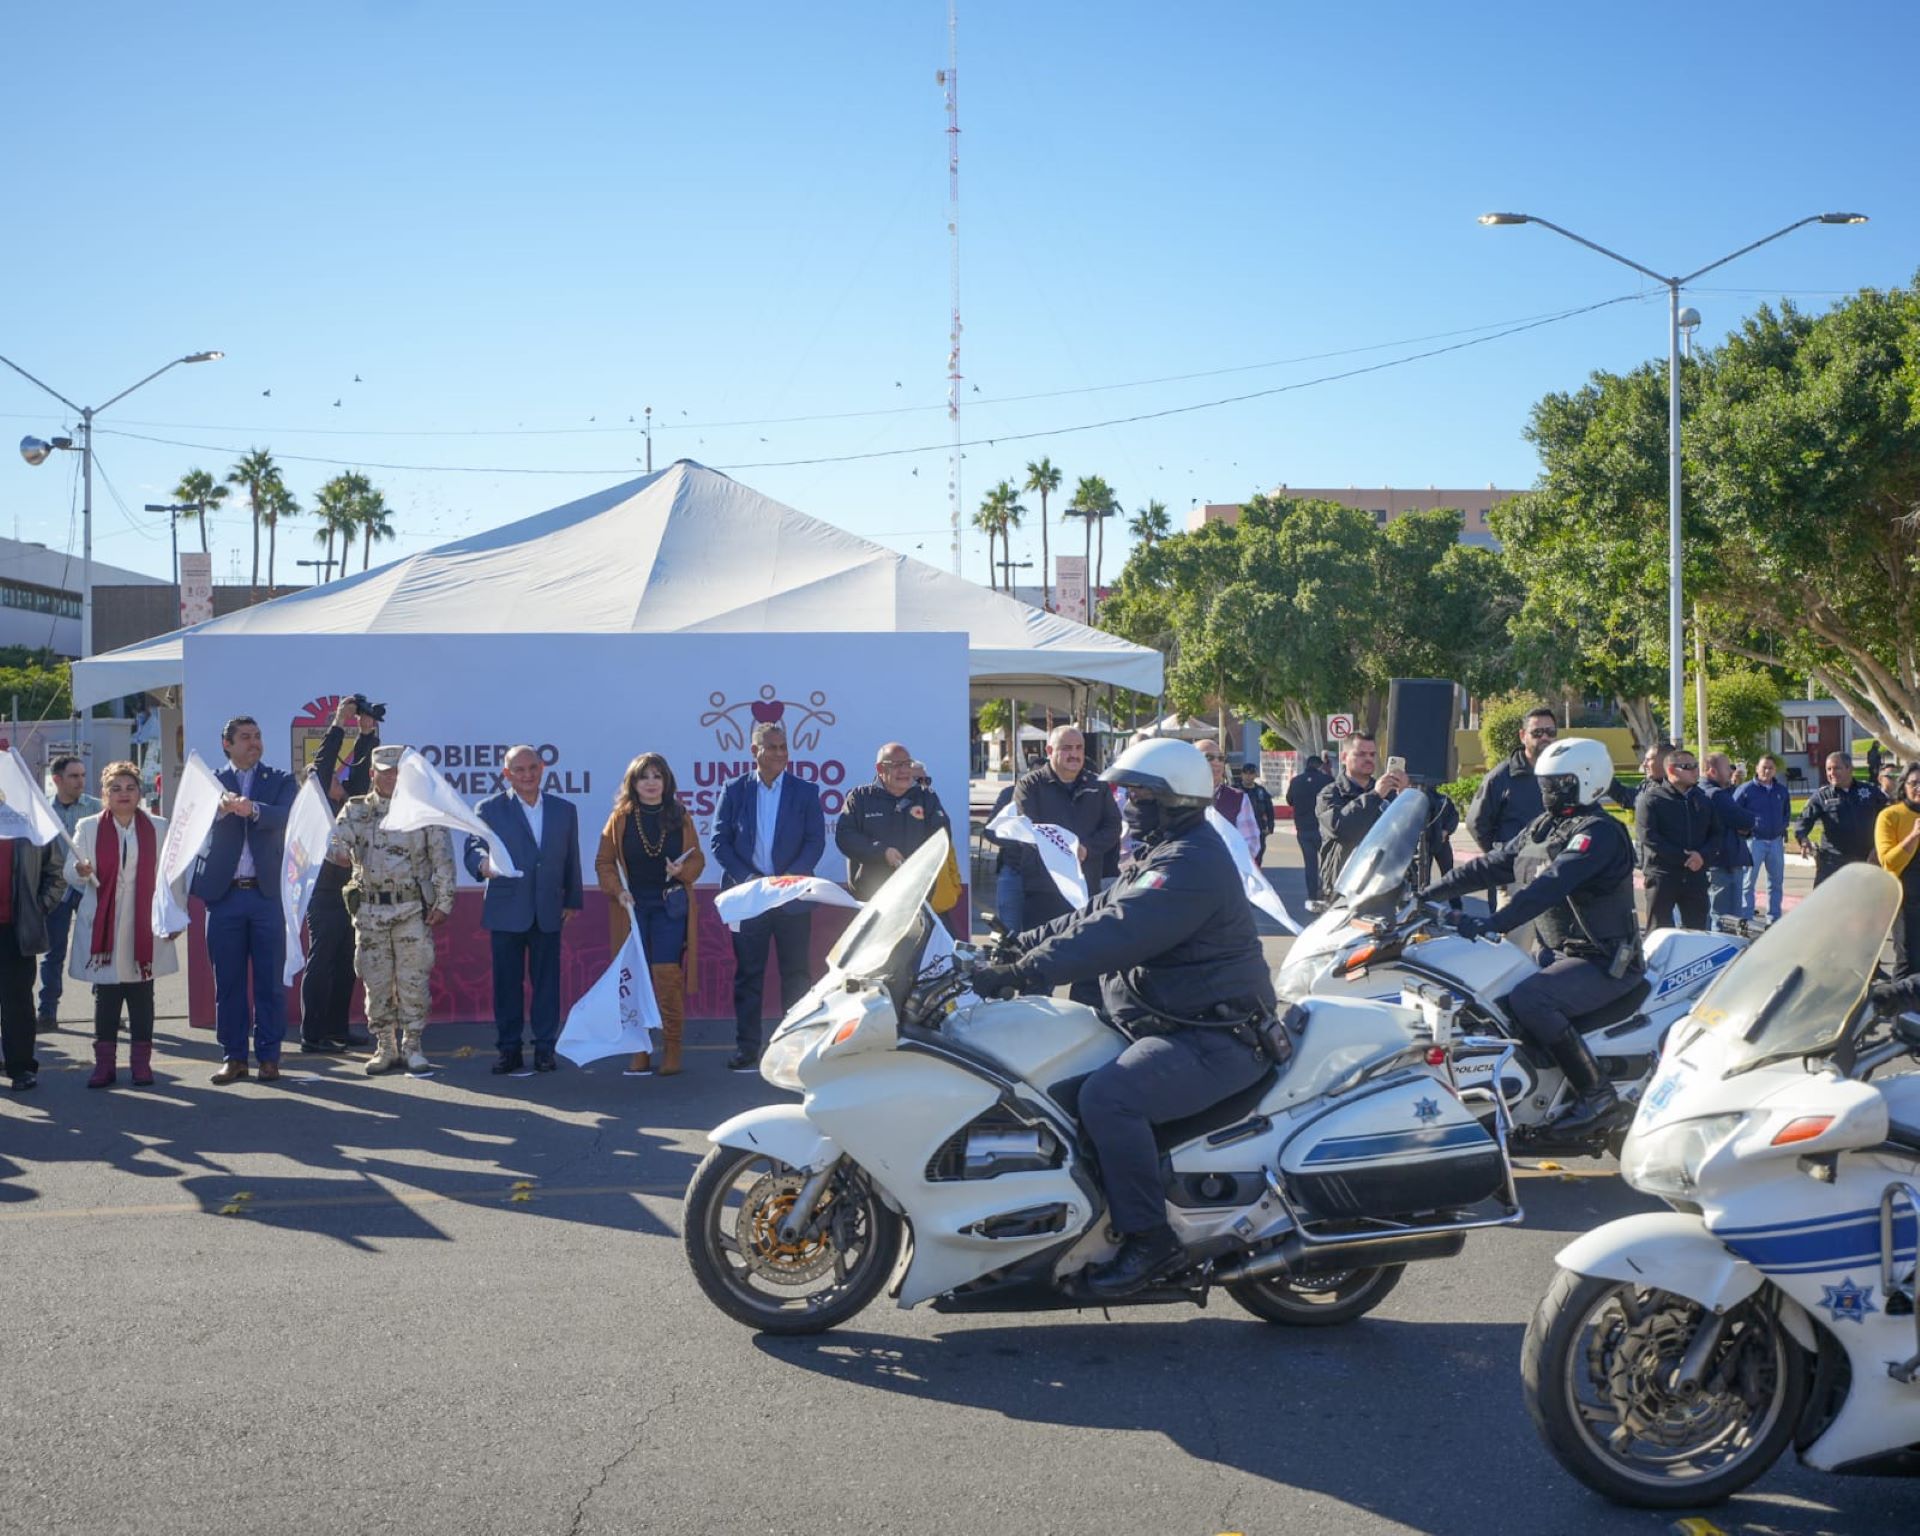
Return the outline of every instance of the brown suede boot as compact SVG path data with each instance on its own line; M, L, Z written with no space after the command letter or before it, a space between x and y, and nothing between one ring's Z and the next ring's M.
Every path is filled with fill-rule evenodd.
M649 967L662 1022L661 1047L655 1057L654 1068L657 1075L673 1075L681 1071L681 1060L685 999L685 982L683 968L678 965L657 965Z

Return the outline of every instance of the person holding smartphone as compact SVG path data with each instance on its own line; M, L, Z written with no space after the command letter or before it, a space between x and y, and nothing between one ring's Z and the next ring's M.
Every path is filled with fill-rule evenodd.
M691 919L691 892L705 865L692 822L678 796L673 772L662 755L646 751L634 758L626 770L610 817L602 833L594 867L600 887L608 897L611 950L617 957L631 926L638 929L662 1022L659 1059L644 1051L633 1055L627 1072L636 1075L673 1075L681 1070L687 977L693 973L697 930Z

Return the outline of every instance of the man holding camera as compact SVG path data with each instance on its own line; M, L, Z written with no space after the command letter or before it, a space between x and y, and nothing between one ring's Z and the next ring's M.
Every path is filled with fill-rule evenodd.
M336 1053L348 1050L351 1040L348 1018L355 975L355 926L342 897L349 876L343 867L329 860L321 866L308 908L309 962L302 977L301 1046L302 1053ZM336 820L347 800L368 794L370 786L369 767L386 710L356 692L342 697L308 774L318 784ZM358 732L344 777L339 769L347 729L352 725Z
M285 988L282 979L285 945L279 877L286 824L298 788L294 777L261 762L263 740L257 721L241 715L227 721L221 737L227 760L216 776L225 789L210 837L193 875L190 890L207 908L206 940L215 980L216 1030L224 1062L211 1081L224 1086L248 1077L250 1040L263 1082L277 1081L286 1020Z

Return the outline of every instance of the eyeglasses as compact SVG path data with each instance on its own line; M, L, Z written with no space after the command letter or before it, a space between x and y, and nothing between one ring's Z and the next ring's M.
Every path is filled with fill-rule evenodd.
M1671 769L1684 772L1698 772L1698 763L1688 762L1670 761L1668 765Z
M910 761L904 760L897 761L883 761L877 766L890 771L905 770L911 766Z
M1551 728L1530 730L1527 734L1530 738L1541 739L1551 739L1557 737L1557 729Z
M1208 762L1225 762L1224 756L1220 754L1202 754Z

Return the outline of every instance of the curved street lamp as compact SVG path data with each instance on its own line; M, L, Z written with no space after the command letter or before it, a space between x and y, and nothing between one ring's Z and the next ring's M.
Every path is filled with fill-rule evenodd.
M1548 220L1524 213L1498 212L1479 215L1478 223L1488 226L1539 225L1626 266L1669 289L1669 703L1668 729L1673 741L1683 737L1684 678L1681 513L1681 441L1680 372L1682 313L1679 298L1681 288L1699 277L1809 224L1851 225L1868 223L1868 216L1854 212L1832 212L1804 217L1684 276L1667 276Z
M215 349L175 358L97 406L83 408L2 355L0 362L79 415L81 424L79 444L64 436L42 440L28 435L19 444L22 457L30 465L42 464L54 450L79 451L83 460L83 564L80 654L83 659L93 654L92 633L93 590L91 553L92 533L92 429L94 417L176 366L220 360L225 354ZM83 750L91 749L89 715L79 716Z

